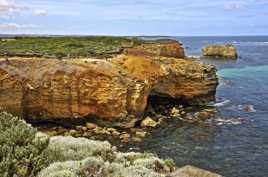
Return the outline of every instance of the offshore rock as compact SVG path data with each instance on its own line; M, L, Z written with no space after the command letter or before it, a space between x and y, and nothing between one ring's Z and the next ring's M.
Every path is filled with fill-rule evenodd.
M114 126L132 127L138 118L142 117L143 112L146 106L147 94L147 85L131 77L123 70L119 67L113 64L103 60L96 60L92 59L86 60L70 60L66 61L37 59L24 59L23 58L0 62L0 106L2 109L24 118L29 118L35 120L50 119L81 118L91 116L109 122Z
M238 57L238 55L237 50L235 46L230 44L225 44L227 45L210 45L202 49L203 56L210 57L215 57L231 59L237 59Z

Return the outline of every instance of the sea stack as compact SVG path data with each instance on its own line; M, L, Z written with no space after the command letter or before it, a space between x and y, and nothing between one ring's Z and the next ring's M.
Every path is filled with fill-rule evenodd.
M204 57L213 57L229 59L237 59L238 57L238 55L237 50L235 46L231 44L227 44L223 45L209 45L205 47L202 49L202 53Z

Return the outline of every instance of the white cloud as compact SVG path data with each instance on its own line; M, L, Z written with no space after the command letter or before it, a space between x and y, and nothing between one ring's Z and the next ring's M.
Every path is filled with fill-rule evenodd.
M17 14L22 12L23 11L27 10L29 9L25 6L21 5L16 2L12 0L0 0L0 19L10 19L14 18Z
M45 10L39 9L37 9L33 11L34 15L43 16L47 15L49 13Z
M24 6L18 5L18 4L11 0L0 0L0 12L18 12L28 9Z
M5 20L10 19L14 18L10 15L6 14L1 14L0 12L0 19L5 19Z
M239 1L237 2L230 2L224 5L224 9L229 10L237 10L246 9L248 4L244 1Z
M12 30L25 29L31 29L38 28L38 26L33 24L24 24L10 23L6 23L4 24L0 24L0 29L8 30Z

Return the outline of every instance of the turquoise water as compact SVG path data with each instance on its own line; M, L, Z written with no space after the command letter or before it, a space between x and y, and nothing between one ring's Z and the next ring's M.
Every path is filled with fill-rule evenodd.
M212 126L200 125L183 123L173 120L154 130L151 135L146 138L142 144L128 146L136 150L154 152L165 158L173 158L178 166L190 164L219 173L227 177L264 177L268 176L268 37L258 36L260 37L174 37L174 39L180 40L187 49L187 55L200 55L201 49L204 45L215 43L231 43L237 46L240 57L238 60L200 59L206 63L211 63L217 66L220 79L220 84L218 88L216 97L218 102L231 101L228 105L218 108L218 112L216 117L212 122ZM247 112L243 109L246 105L250 105L256 110L251 112Z
M268 65L263 65L265 66L248 66L244 68L231 68L221 69L218 73L219 76L222 77L232 78L239 77L244 77L249 78L253 77L253 79L258 79L259 77L268 76Z

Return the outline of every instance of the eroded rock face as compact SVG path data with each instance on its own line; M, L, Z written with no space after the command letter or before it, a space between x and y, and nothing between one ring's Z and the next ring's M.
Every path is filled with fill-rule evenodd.
M185 58L185 54L184 49L181 43L178 42L173 40L164 40L161 42L162 41L156 42L146 43L138 46L132 47L126 50L126 53L130 55L149 56L159 56L166 57L181 58Z
M147 85L133 78L120 68L106 61L101 60L57 61L59 60L28 59L26 60L20 59L18 60L10 60L8 64L3 60L0 65L0 105L3 109L25 118L38 119L46 119L50 118L54 119L63 118L80 118L88 116L94 116L108 121L112 121L114 125L131 127L137 119L141 117L146 106L147 94Z
M149 84L150 88L150 95L162 97L169 97L177 100L185 104L194 105L205 105L209 102L214 100L217 84L218 86L218 80L216 74L216 68L211 65L207 65L196 62L192 60L169 58L163 58L155 57L149 58L137 56L123 56L118 58L113 59L112 62L117 63L134 76L143 81Z
M34 59L20 59L0 60L0 107L3 109L16 115L35 120L82 118L86 117L96 119L108 126L133 127L137 121L141 119L147 104L148 96L168 97L190 105L203 105L214 99L217 82L216 72L214 67L198 63L190 60L182 59L155 57L150 58L139 56L122 55L109 60L84 59L74 60L53 60L33 58Z
M228 45L210 45L202 49L203 56L210 57L217 57L231 59L237 59L238 57L238 55L237 50L235 46L230 44L226 44Z

